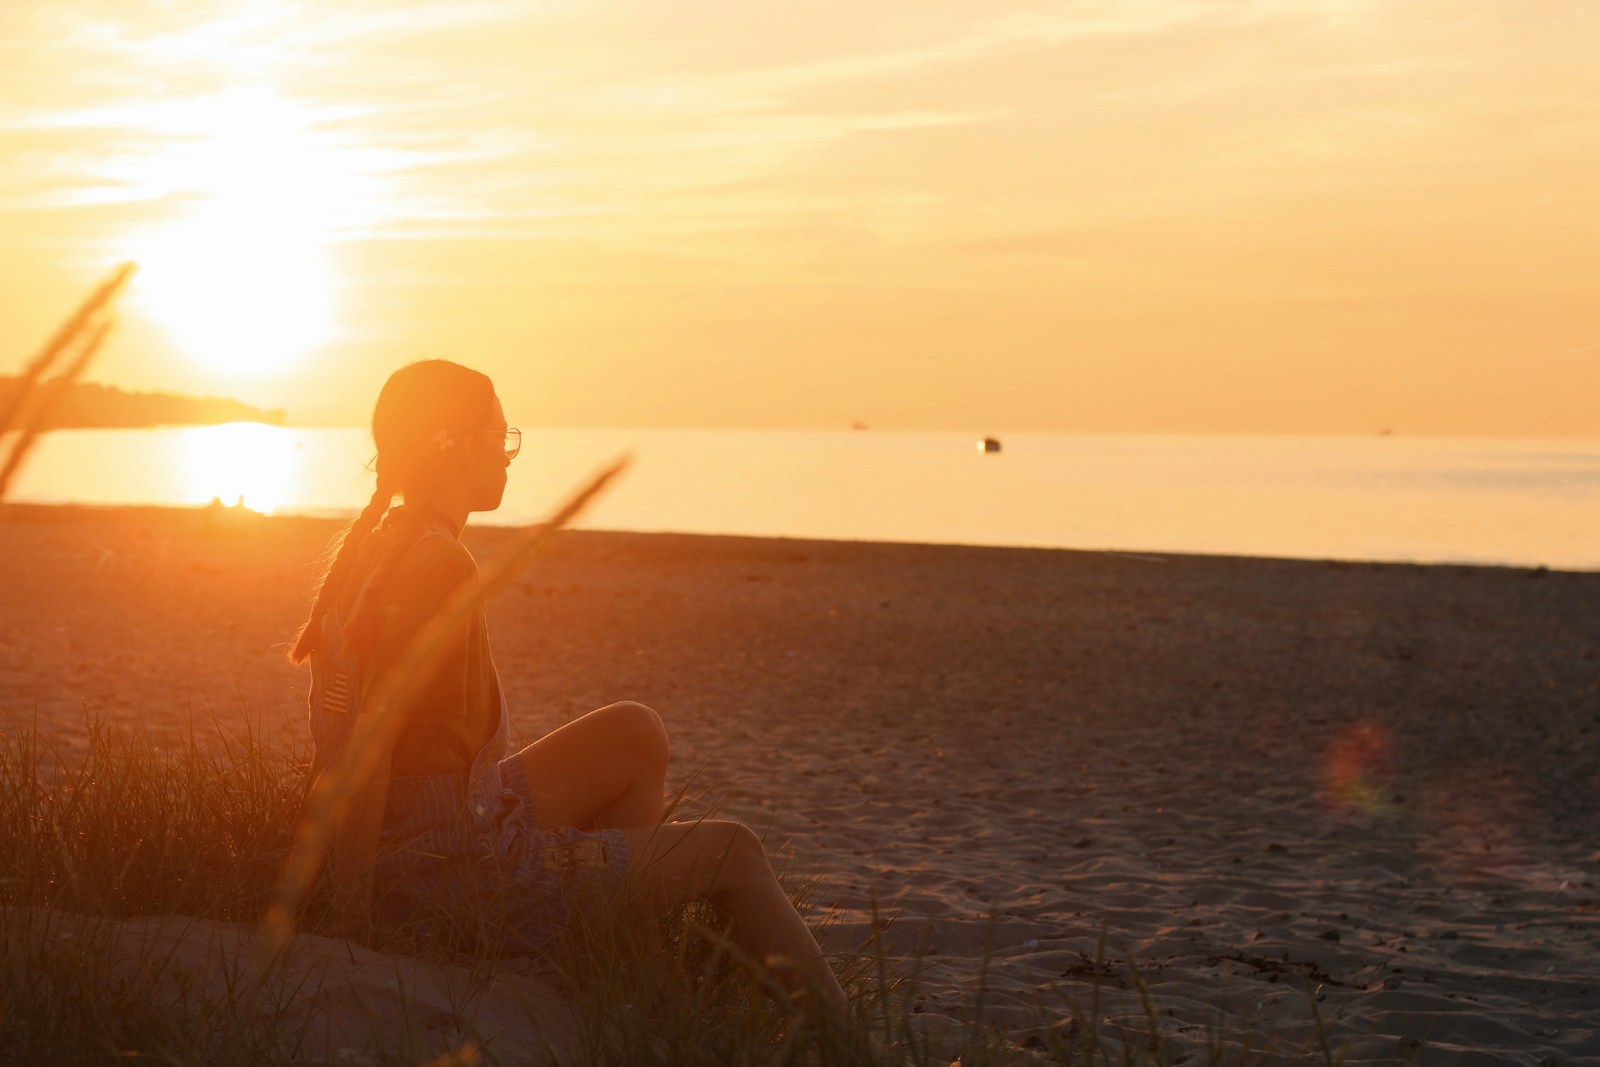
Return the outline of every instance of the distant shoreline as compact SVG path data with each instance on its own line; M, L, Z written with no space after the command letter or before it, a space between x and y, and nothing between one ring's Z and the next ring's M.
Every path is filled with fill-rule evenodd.
M40 423L40 430L77 429L152 429L161 427L211 425L247 420L281 427L288 422L286 409L257 407L235 399L222 397L200 397L174 393L126 391L116 387L90 382L72 382L53 397ZM23 386L21 377L0 375L0 408L7 408ZM18 421L27 420L43 395L53 389L54 381L43 382L32 391Z

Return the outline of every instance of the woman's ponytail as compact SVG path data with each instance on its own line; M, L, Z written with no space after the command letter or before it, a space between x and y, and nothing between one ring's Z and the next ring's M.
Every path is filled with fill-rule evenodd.
M293 666L305 662L320 645L321 629L318 624L329 606L338 595L351 567L356 548L375 530L396 494L398 488L385 475L381 453L377 465L377 486L367 506L330 544L327 555L332 559L316 585L311 613L296 635L287 657Z

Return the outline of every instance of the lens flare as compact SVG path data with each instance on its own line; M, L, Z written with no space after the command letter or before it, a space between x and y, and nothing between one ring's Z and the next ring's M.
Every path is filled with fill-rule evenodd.
M1384 814L1393 808L1393 793L1387 783L1392 741L1389 729L1374 721L1362 721L1349 726L1328 746L1323 755L1324 800L1334 811L1346 814Z

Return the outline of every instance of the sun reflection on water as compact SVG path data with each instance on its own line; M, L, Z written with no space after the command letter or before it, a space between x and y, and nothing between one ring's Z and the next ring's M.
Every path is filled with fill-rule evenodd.
M237 422L183 430L180 447L185 501L201 505L216 499L227 505L238 504L262 513L271 513L291 497L301 471L296 435L291 431L261 423Z

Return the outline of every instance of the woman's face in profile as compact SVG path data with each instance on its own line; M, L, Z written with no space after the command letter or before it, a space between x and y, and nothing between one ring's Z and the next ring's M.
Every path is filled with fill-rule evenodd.
M469 511L493 511L500 506L506 484L509 461L505 455L504 441L507 424L501 402L496 395L488 419L482 428L483 432L473 435L466 456L466 486L469 492Z

